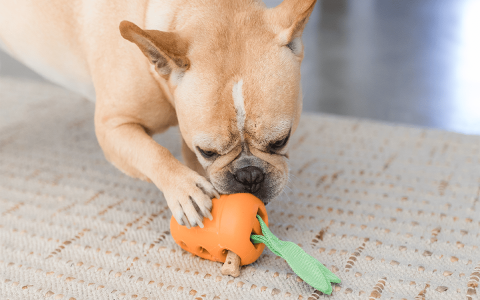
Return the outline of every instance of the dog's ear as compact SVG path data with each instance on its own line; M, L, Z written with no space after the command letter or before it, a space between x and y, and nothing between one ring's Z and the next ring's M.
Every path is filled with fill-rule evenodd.
M122 37L136 44L144 54L156 68L159 73L165 77L168 78L173 69L177 68L183 71L187 70L190 65L190 61L186 56L188 49L188 43L181 38L176 32L166 32L155 30L143 30L133 23L126 21L122 21L119 26Z
M271 22L276 25L280 41L290 48L291 48L294 53L302 52L300 38L311 14L317 0L285 0L281 3L268 11L268 17Z

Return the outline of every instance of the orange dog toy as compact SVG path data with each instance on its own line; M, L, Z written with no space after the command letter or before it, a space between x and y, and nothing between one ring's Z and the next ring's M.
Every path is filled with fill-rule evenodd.
M268 226L268 216L264 205L261 200L250 194L242 194L222 195L219 199L213 198L213 208L211 212L213 217L212 221L206 218L203 219L204 228L194 227L189 229L185 226L182 226L177 223L174 217L171 218L170 227L171 234L176 243L183 249L196 255L213 261L224 262L235 265L246 265L252 263L257 260L265 248L265 244L261 243L253 244L250 239L251 234L261 235L262 231L259 222L256 218L257 213ZM236 263L237 254L240 260Z

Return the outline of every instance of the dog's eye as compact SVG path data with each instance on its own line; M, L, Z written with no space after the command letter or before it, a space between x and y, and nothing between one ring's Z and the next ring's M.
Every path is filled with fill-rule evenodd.
M288 140L290 135L288 135L288 136L281 140L275 141L277 142L270 143L269 147L270 147L271 150L279 150L285 146Z
M290 42L290 43L286 45L292 52L295 52L296 48L295 50L295 46L293 42Z
M198 151L199 151L204 158L212 158L216 156L217 155L219 155L216 152L212 151L208 151L204 150L197 146Z
M301 53L302 49L302 45L301 40L300 38L294 38L293 40L289 42L286 46L287 47L296 55L302 54Z

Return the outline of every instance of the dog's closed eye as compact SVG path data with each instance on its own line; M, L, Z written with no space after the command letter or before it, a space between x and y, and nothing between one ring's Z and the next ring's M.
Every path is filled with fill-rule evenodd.
M302 43L300 38L298 37L290 41L286 46L287 47L296 55L300 55L302 51Z
M278 151L282 149L287 143L289 139L290 135L290 132L286 137L280 140L278 140L269 144L269 148L271 152Z
M219 154L213 151L208 150L204 150L197 146L197 149L204 158L208 159L212 159L217 157L218 155Z

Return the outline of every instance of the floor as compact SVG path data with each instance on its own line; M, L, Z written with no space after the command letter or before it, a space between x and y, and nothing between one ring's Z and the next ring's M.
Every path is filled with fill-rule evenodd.
M319 0L304 33L305 55L302 70L302 81L304 92L304 111L329 113L418 126L430 127L471 134L480 134L480 4L479 0L388 0ZM39 76L0 51L0 76L26 77L41 80ZM275 6L280 0L266 0L267 6Z

